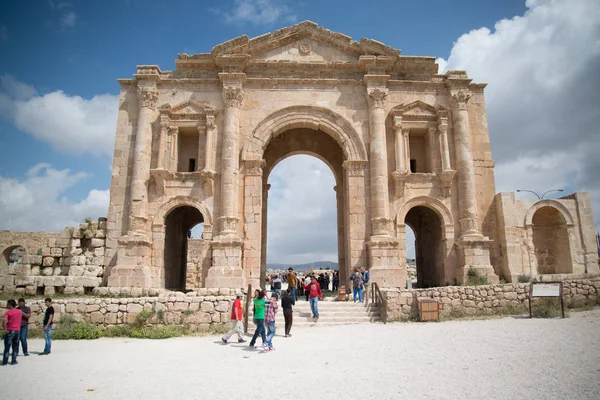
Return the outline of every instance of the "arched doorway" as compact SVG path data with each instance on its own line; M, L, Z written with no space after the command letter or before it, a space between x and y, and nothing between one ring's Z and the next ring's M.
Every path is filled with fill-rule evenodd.
M261 283L265 279L267 259L268 222L272 217L268 215L269 203L269 177L274 168L282 161L292 156L301 154L315 157L325 163L333 175L333 183L329 189L325 188L322 190L330 190L329 196L322 195L323 202L328 198L335 202L336 211L332 214L331 228L337 237L337 243L334 247L332 252L336 254L336 260L310 260L314 261L336 261L342 277L346 275L345 234L345 224L344 211L345 207L344 196L344 174L343 169L344 155L343 150L333 138L324 132L305 128L296 128L284 132L271 139L264 150L265 167L262 178L263 182L261 257ZM313 236L318 237L322 232L315 232ZM326 221L328 216L322 216Z
M0 258L0 276L4 276L8 274L8 270L9 266L14 266L18 264L21 259L26 253L26 251L24 247L17 245L15 246L11 246L7 248L2 252L2 256Z
M431 209L425 206L415 206L407 212L404 222L413 230L415 238L414 245L417 281L415 286L421 288L440 286L445 285L444 262L444 247L442 237L442 224L438 215Z
M188 239L191 238L192 228L199 224L204 222L204 217L197 208L189 206L181 206L172 210L165 218L165 236L164 259L164 285L166 289L182 291L186 289L188 254Z
M551 206L544 206L535 211L532 218L533 230L533 242L537 264L538 274L551 274L572 273L573 269L570 248L568 231L565 219L559 210Z

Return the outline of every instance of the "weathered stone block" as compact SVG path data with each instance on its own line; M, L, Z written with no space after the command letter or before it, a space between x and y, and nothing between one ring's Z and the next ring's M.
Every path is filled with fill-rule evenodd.
M104 323L105 317L101 312L95 311L97 312L92 312L90 315L90 319L91 323L98 324Z
M129 305L128 303L126 309L128 313L132 313L135 314L139 313L143 310L143 306L139 304L134 304L130 303Z
M205 312L214 312L215 308L213 303L209 301L205 301L200 304L200 309Z
M71 276L83 276L84 272L84 267L82 266L75 265L71 265L69 269L69 271L68 275Z
M55 261L54 257L53 257L48 256L43 258L43 263L41 264L45 267L53 266L53 265Z

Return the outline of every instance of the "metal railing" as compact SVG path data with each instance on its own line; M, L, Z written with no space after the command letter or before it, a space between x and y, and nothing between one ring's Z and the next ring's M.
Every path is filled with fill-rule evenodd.
M371 284L372 288L371 292L372 300L372 304L378 306L380 311L381 316L383 324L387 323L387 300L381 291L377 283L374 282Z

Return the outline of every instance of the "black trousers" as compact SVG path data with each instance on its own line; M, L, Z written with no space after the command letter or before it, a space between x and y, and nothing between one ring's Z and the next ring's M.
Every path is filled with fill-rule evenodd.
M289 335L292 326L293 320L293 311L291 310L285 310L283 311L285 323L285 335Z

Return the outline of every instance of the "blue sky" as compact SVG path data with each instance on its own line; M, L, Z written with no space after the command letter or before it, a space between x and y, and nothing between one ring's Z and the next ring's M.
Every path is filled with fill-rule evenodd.
M0 162L0 229L55 230L86 217L104 213L107 204L119 78L131 77L137 64L158 64L162 70L173 69L177 53L209 52L214 46L242 34L254 37L307 19L356 39L366 36L402 50L403 55L437 56L441 68L464 69L477 81L489 83L486 96L498 191L513 191L519 187L543 191L553 187L591 191L597 214L600 201L597 173L599 106L598 68L600 64L600 10L596 1L531 0L383 1L299 1L249 0L205 1L40 1L3 2L0 6L0 146L4 150ZM330 174L316 159L289 166L293 169L303 166L311 178L316 170ZM325 240L328 245L310 255L328 257L335 254L335 246ZM293 261L307 260L309 251L300 249ZM287 254L283 248L270 250L280 259ZM270 204L274 211L286 215L282 205ZM272 174L283 174L288 167L282 163Z

